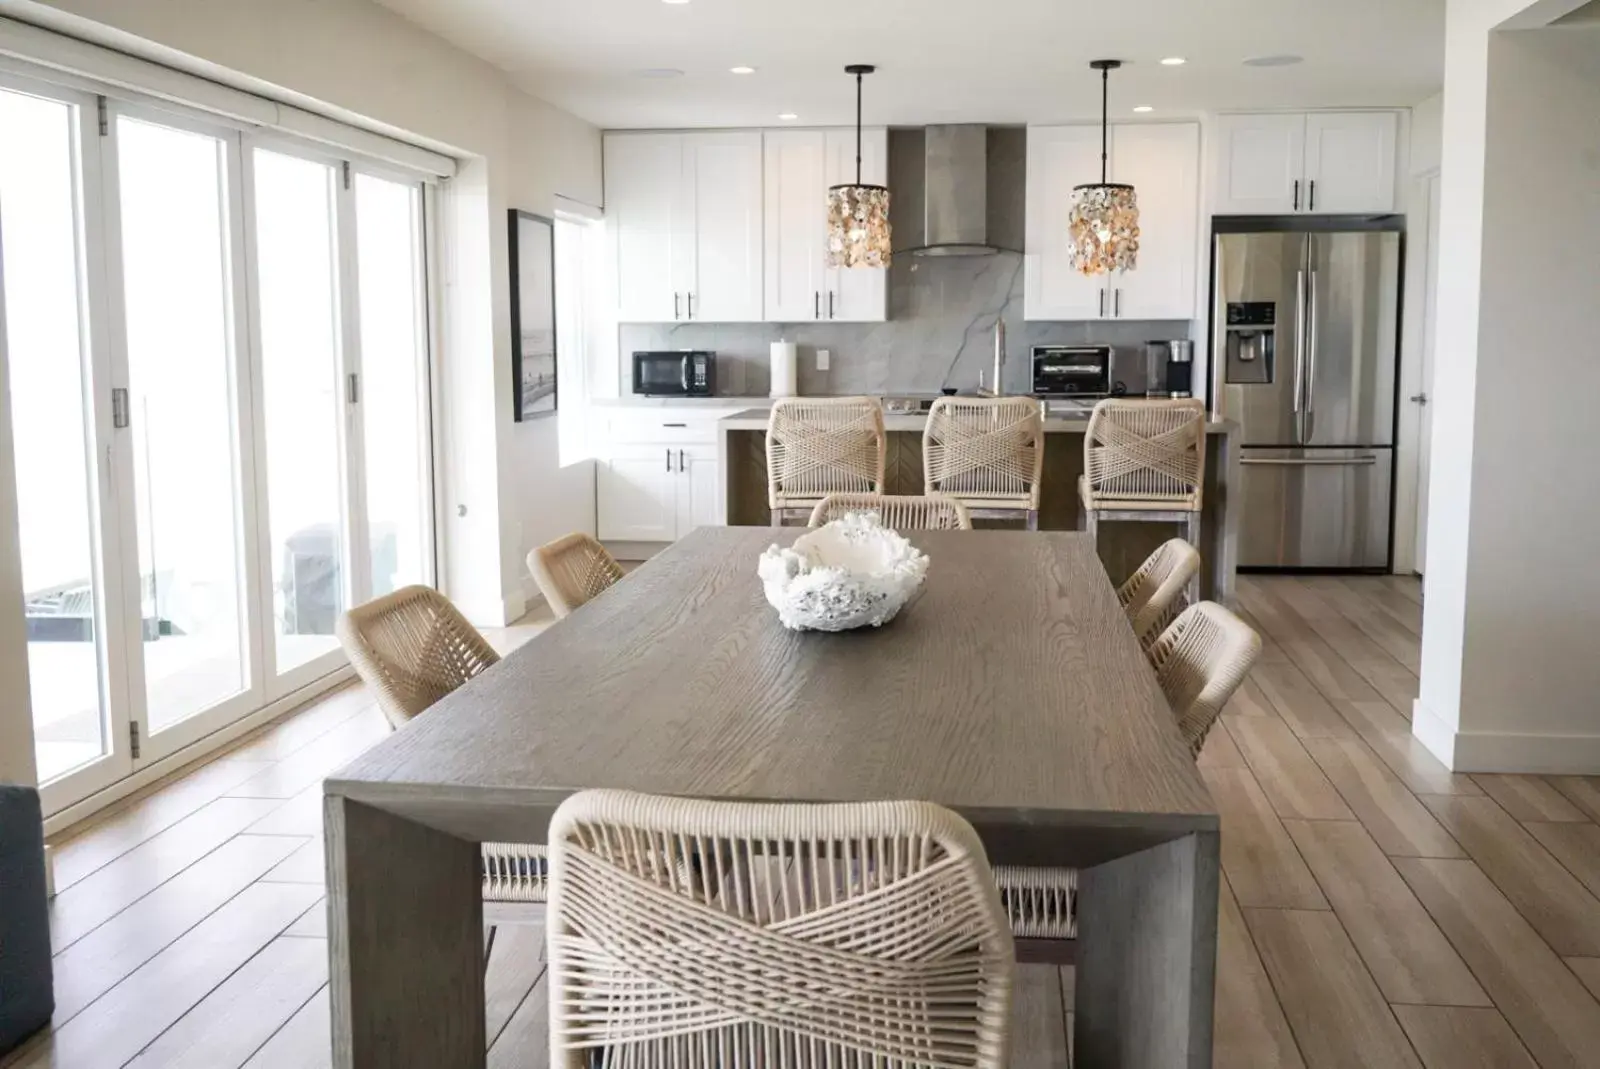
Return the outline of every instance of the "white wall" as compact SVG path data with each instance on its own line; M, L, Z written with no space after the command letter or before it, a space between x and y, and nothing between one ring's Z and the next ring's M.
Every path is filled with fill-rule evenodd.
M1443 147L1444 94L1441 92L1413 106L1411 119L1409 173L1413 176L1424 175L1440 170Z
M519 425L512 420L506 210L512 206L549 215L555 194L600 204L600 143L597 129L513 88L504 73L367 0L0 0L0 11L384 131L400 133L464 158L464 166L440 198L448 241L441 251L440 273L445 296L441 325L445 528L442 581L474 621L494 625L521 611L525 594L522 558L529 545L567 531L593 529L592 475L587 466L559 469L554 423Z
M33 786L37 782L30 710L25 619L22 610L24 591L22 579L18 524L14 507L16 489L14 464L0 461L0 604L6 607L0 614L0 784ZM12 455L11 405L8 392L4 301L0 301L0 459Z
M1600 582L1565 564L1587 541L1598 517L1595 449L1585 450L1594 422L1589 393L1600 381L1582 341L1600 328L1593 296L1600 274L1586 257L1600 235L1595 163L1600 156L1600 77L1569 54L1600 43L1580 29L1508 35L1491 31L1526 5L1515 0L1451 0L1448 12L1442 165L1441 248L1428 563L1421 688L1413 730L1453 768L1600 770L1600 666L1582 629L1600 603ZM1540 13L1553 18L1566 12L1544 3Z

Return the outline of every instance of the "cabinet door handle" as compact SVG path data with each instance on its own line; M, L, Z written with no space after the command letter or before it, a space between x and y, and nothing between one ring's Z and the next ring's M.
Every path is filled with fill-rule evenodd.
M693 292L687 293L687 318L691 320L695 319L695 313L694 306L695 296Z
M1300 200L1301 183L1298 179L1293 182L1293 210L1300 211Z
M675 291L674 294L674 320L676 321L681 318L680 311L680 305L681 295Z
M814 291L814 319L819 320L822 318L821 313L821 295L820 291Z
M680 449L678 452L678 472L682 474L685 470L684 450Z
M666 458L666 471L670 473L672 470L672 452L670 448L665 450Z
M830 290L828 293L828 319L832 321L835 317L835 292Z
M1114 317L1121 317L1120 305L1121 303L1121 291L1118 287L1114 292Z
M662 424L664 428L686 428L687 424L683 422L667 422Z
M1309 190L1308 211L1315 211L1316 199L1316 180L1309 180Z

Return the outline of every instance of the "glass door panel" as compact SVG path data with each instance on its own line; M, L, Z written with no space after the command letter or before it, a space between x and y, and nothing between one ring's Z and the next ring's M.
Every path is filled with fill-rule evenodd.
M132 452L146 720L151 737L249 688L243 559L232 375L231 270L226 140L123 116L117 121L124 306L130 404L129 442Z
M355 176L356 241L362 389L361 394L369 552L373 598L411 583L430 583L432 578L432 497L426 357L426 323L424 319L420 188L365 174Z
M109 722L105 585L101 579L97 530L102 489L95 444L79 192L78 107L62 101L0 89L0 263L4 263L5 342L16 469L17 498L31 699L39 782L57 780L115 752Z
M281 675L338 648L334 623L346 605L342 403L337 275L336 170L329 165L257 147L252 152L260 372L270 568L272 587L276 671Z

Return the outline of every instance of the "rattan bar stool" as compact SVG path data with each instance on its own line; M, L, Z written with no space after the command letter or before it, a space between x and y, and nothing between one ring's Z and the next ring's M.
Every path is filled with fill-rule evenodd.
M499 655L443 594L424 586L409 586L342 613L335 630L349 660L364 683L374 691L379 706L393 729L399 729L439 700L500 660ZM482 872L486 917L505 922L533 922L542 917L542 909L524 910L523 905L545 902L548 874L545 846L525 844L484 843Z
M1182 539L1174 538L1158 548L1118 590L1118 597L1140 642L1146 649L1189 604L1186 590L1201 568L1201 556L1194 547Z
M1200 543L1205 461L1205 407L1199 400L1136 400L1111 398L1096 404L1085 438L1084 473L1079 482L1082 528L1096 538L1102 521L1182 523L1186 539L1195 546ZM1189 597L1192 602L1199 599L1198 574L1190 580Z
M812 513L809 523L810 527L817 527L854 512L872 512L877 514L884 526L897 530L972 530L971 518L965 507L955 499L937 494L918 496L855 494L834 494L824 499Z
M557 618L563 618L623 578L623 569L600 543L583 533L572 533L533 550L527 556L527 566Z
M1015 950L980 841L969 824L943 807L923 802L876 802L824 805L731 803L587 790L561 803L550 823L552 878L547 931L551 1066L565 1069L599 1065L651 1067L767 1066L791 1069L867 1069L880 1066L1004 1069L1008 1064Z
M837 398L791 398L775 401L771 410L766 443L769 501L773 526L780 526L787 515L808 519L815 507L830 494L882 494L885 480L886 442L882 404L870 396Z
M1201 602L1188 608L1162 633L1149 650L1149 657L1184 737L1194 755L1198 757L1207 736L1227 702L1246 677L1261 653L1262 643L1259 635L1231 611L1214 602Z
M1023 519L1028 529L1037 530L1044 448L1042 404L1031 398L944 398L934 401L922 438L925 491L957 498L974 517Z

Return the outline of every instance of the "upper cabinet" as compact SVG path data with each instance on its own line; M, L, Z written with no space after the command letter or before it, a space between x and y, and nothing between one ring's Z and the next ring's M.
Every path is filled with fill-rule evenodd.
M617 319L623 322L749 322L763 319L762 263L762 138L759 130L698 133L618 133L605 137L605 186L607 223L613 245Z
M1213 161L1214 211L1222 215L1385 213L1395 210L1398 115L1393 111L1223 115L1216 118Z
M1109 179L1135 186L1140 210L1141 245L1136 270L1088 278L1072 268L1068 254L1068 222L1074 187L1101 180L1101 132L1098 126L1030 127L1028 132L1025 282L1025 317L1031 320L1191 319L1195 316L1199 243L1199 126L1192 123L1113 125L1109 142Z
M826 266L826 211L829 186L856 182L856 142L854 129L804 130L784 129L765 132L765 319L776 322L838 321L845 322L879 322L887 319L887 269L834 269ZM887 131L879 128L863 130L861 182L868 184L887 184Z

